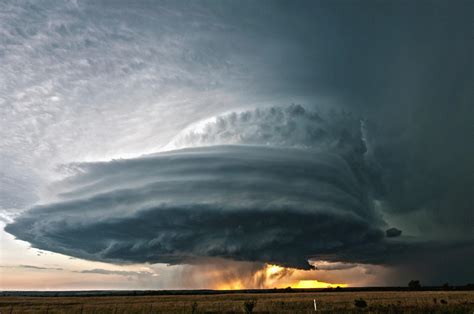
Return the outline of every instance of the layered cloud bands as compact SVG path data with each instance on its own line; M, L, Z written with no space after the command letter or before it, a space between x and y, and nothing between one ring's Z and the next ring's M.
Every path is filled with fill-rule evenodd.
M39 248L93 260L120 262L141 262L190 263L204 257L222 257L236 260L257 261L300 268L309 268L308 259L324 257L336 261L378 262L380 257L363 255L367 247L383 246L387 240L383 231L384 223L372 207L370 181L364 161L366 150L359 123L347 124L345 128L306 111L301 107L293 106L288 108L233 114L216 119L207 129L207 138L238 138L240 142L220 141L235 144L207 146L214 140L206 142L204 133L199 137L200 147L174 150L140 158L72 165L77 173L60 184L61 189L56 202L35 207L22 215L13 224L7 225L7 231ZM280 119L279 129L262 132L268 119ZM267 125L277 128L275 120ZM194 146L191 141L186 146Z

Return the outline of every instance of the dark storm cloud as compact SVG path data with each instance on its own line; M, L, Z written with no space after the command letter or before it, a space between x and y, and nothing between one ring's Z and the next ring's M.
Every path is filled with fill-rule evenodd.
M177 263L190 262L201 257L221 257L239 260L260 261L308 269L307 257L366 246L373 243L384 245L384 233L377 227L385 225L367 201L367 188L354 174L346 160L336 153L318 151L314 149L272 148L257 146L215 146L174 151L137 159L79 165L82 172L69 181L69 188L75 184L77 189L62 195L65 201L33 208L5 229L36 247L94 260L122 262L158 262Z
M39 248L87 259L113 262L194 263L209 257L270 263L301 268L309 268L308 260L339 261L342 268L357 263L413 266L420 255L436 256L436 252L457 250L458 243L446 241L437 245L428 238L400 238L401 230L394 228L383 231L388 226L373 203L374 199L385 201L386 187L381 188L384 173L374 155L378 145L371 142L370 129L365 122L345 112L320 114L295 105L284 108L269 108L223 115L194 130L186 131L176 138L172 146L197 147L165 152L133 159L69 165L69 170L75 174L57 185L59 202L38 206L23 214L7 227L7 231ZM461 247L471 246L469 239Z
M423 285L436 284L440 285L447 282L450 284L466 284L474 282L474 269L470 266L474 260L474 245L473 241L467 242L454 243L451 241L446 243L438 243L430 248L412 250L409 254L402 255L404 260L399 261L393 265L393 273L386 279L395 284L405 285L414 278L420 279Z
M469 140L474 134L474 89L472 17L474 3L467 0L447 1L308 1L295 4L284 1L238 2L222 2L218 4L200 6L201 12L223 28L214 29L215 41L209 37L211 43L220 43L226 59L242 66L249 75L243 77L249 84L240 85L247 95L268 95L272 99L304 99L307 106L318 106L324 96L366 120L372 155L382 173L378 192L385 211L399 220L410 222L416 232L426 237L473 239L474 217L474 146L469 144ZM271 131L275 132L278 121L274 121ZM185 7L190 3L180 2Z
M261 80L255 87L286 96L317 95L338 99L337 103L367 119L373 154L383 172L380 189L384 189L384 196L380 198L389 214L414 223L419 233L431 237L456 237L461 240L474 237L474 146L467 143L474 135L474 70L474 44L472 29L474 5L472 1L404 1L400 2L374 1L322 1L304 2L299 5L276 1L244 5L235 11L236 20L243 15L247 17L241 25L258 43L253 43L255 56L246 55L246 61L255 61L257 75ZM321 102L315 97L307 96L307 105Z
M359 127L359 119L343 119L329 125L316 114L299 114L299 108L229 115L223 117L202 134L188 134L175 143L180 147L219 144L242 144L294 147L273 151L269 148L209 148L158 155L154 157L77 166L84 173L64 182L61 202L36 208L18 218L7 230L39 247L93 259L180 261L201 254L302 265L305 255L318 254L337 261L382 263L384 258L401 263L414 274L421 269L428 280L442 280L447 272L457 278L472 278L472 250L467 249L474 239L474 147L470 142L474 134L472 13L474 9L473 1L305 1L295 4L287 1L155 2L86 2L78 25L88 25L100 20L100 29L117 29L117 20L138 35L133 38L156 38L171 50L163 56L155 51L156 43L137 41L136 47L159 56L158 60L143 58L148 63L129 66L126 71L152 67L152 62L179 65L179 71L167 71L169 67L155 69L167 74L152 86L186 87L240 96L244 106L265 101L269 103L302 99L308 108L327 98L363 118L363 133ZM248 231L257 232L259 219L268 224L269 234L256 233L247 242L237 238L239 221L248 223ZM382 240L386 227L379 216L382 211L387 221L394 219L404 236ZM403 242L410 228L419 241L440 241L441 245ZM339 233L324 229L325 225L354 232L355 243ZM23 189L5 183L15 193L5 196L6 204L20 204L13 195ZM291 167L308 165L315 173L294 174ZM137 234L136 224L167 231L160 235L146 229ZM207 249L199 248L190 234L202 230L197 238L208 244ZM223 152L234 149L238 160L224 158ZM115 41L126 47L130 38L120 35ZM268 237L284 244L262 243L255 240ZM231 227L221 224L227 213L233 218ZM451 257L452 265L439 261L450 254L464 257ZM281 239L298 240L308 237L292 247ZM143 89L123 88L128 93L145 93ZM306 221L316 224L315 231L305 228ZM274 226L288 222L288 227L281 231ZM277 167L276 157L281 155L283 168ZM213 223L220 238L212 239ZM428 253L420 264L418 252ZM153 99L163 90L158 89L149 97ZM111 65L106 63L99 71L105 72ZM206 204L206 196L218 201ZM277 203L280 198L296 202ZM150 241L161 236L167 241ZM299 211L309 206L317 210ZM277 221L272 225L273 210ZM146 90L153 90L145 80ZM169 255L157 257L157 252Z
M354 268L358 266L357 264L345 263L319 263L315 262L317 263L312 263L313 265L318 270L331 271L335 270L335 271L339 270L343 270L350 269Z
M386 236L389 237L397 237L401 235L402 233L402 231L396 228L391 228L386 230Z

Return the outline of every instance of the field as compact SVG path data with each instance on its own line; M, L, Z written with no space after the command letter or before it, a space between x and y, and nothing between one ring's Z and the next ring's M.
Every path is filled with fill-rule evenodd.
M336 292L241 293L224 294L132 296L89 296L45 297L5 296L0 297L0 314L21 313L109 313L113 314L124 313L240 313L248 313L253 304L253 313L315 313L314 300L316 300L318 312L327 313L474 313L474 291L355 291L347 292ZM355 304L355 300L362 299L367 303L363 308L363 302L359 302L359 308Z

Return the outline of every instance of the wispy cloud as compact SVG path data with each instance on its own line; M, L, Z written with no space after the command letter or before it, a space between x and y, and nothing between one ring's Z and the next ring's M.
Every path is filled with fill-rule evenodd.
M159 276L156 273L148 271L122 271L116 270L96 269L89 269L91 270L86 270L78 271L78 273L91 274L112 275L127 276L125 277L136 276Z
M49 270L58 271L62 271L64 270L63 268L55 267L49 267L30 265L2 265L0 267L5 268L19 268L35 270Z

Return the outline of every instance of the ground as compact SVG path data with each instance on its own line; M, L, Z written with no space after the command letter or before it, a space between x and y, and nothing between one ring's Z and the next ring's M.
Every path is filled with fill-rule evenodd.
M243 313L253 305L253 313L314 313L314 299L319 313L327 313L474 313L474 291L355 291L343 292L306 292L266 293L246 293L187 295L124 296L27 297L21 296L0 296L0 313L96 313L210 313ZM354 302L361 299L366 302L366 307L357 307ZM358 305L365 305L359 300Z

